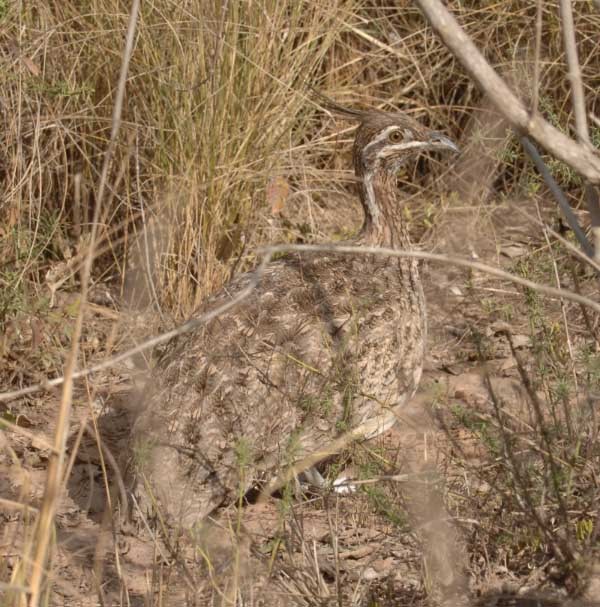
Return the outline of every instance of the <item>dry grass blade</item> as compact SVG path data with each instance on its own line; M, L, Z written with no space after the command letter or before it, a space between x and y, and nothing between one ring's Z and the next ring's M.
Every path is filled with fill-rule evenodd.
M43 583L47 570L48 554L54 518L61 492L65 453L73 391L73 374L77 365L79 353L79 342L82 330L92 265L95 237L101 210L102 195L107 186L108 172L119 131L129 63L133 49L133 41L137 23L140 1L134 0L131 9L119 83L116 94L110 143L106 153L98 190L98 198L90 239L90 249L84 266L81 291L81 304L74 328L72 345L66 367L65 377L54 442L55 453L51 455L49 463L43 501L38 518L34 546L34 554L29 582L29 594L28 603L30 607L37 607L42 599Z

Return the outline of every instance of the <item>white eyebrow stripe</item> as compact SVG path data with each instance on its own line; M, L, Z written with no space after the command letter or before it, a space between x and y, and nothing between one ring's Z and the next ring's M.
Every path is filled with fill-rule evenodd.
M368 154L371 147L378 144L383 140L387 138L390 133L397 130L401 130L399 126L392 125L392 126L387 127L372 141L362 150L362 155Z
M417 148L424 147L428 147L428 142L418 141L410 141L396 144L391 144L382 149L377 155L376 158L384 158L395 152L404 150Z

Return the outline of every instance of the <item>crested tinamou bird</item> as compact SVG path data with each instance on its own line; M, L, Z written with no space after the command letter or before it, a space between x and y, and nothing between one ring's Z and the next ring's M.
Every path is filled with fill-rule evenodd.
M142 412L134 427L139 485L147 488L172 521L188 527L203 519L220 505L232 502L258 482L271 479L303 456L327 445L346 430L364 429L353 435L369 439L393 425L394 415L414 394L421 376L426 334L426 310L416 259L348 253L292 253L267 265L257 287L240 305L172 342L153 372L153 382L144 397ZM358 111L329 102L326 108L359 123L353 149L354 166L364 215L362 230L348 244L406 249L411 246L396 185L396 172L410 158L428 150L459 150L449 138L422 126L404 114L376 110ZM252 282L253 273L240 274L204 304L197 314L219 308Z

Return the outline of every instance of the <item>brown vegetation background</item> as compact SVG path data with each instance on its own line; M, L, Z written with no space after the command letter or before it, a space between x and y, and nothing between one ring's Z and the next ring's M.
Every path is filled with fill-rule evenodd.
M503 204L516 203L570 239L541 182L513 134L426 23L415 3L339 0L225 2L160 0L142 3L128 76L122 122L101 208L91 279L90 313L82 331L80 368L186 319L202 300L236 272L253 267L260 243L338 241L355 232L360 220L350 168L351 126L333 120L317 105L313 87L345 105L400 109L453 137L464 151L458 163L400 176L415 241L439 251L511 261L508 270L556 287L556 277L568 276L568 286L595 296L595 279L564 252L546 244L541 227L530 227ZM88 2L0 2L0 121L0 387L7 392L62 374L73 334L83 262L88 250L102 167L113 124L112 115L130 9L128 1L92 0ZM578 417L574 429L560 403L591 403L599 382L597 322L590 313L544 303L528 291L516 301L473 296L486 313L471 323L481 328L477 344L462 359L479 360L490 340L497 344L506 327L489 332L482 318L501 317L511 324L520 305L527 318L515 330L536 335L530 351L536 385L528 387L517 363L515 376L531 399L543 392L556 407L545 416L532 408L535 455L525 462L511 461L502 413L492 431L469 411L450 407L441 417L450 441L476 437L490 460L506 464L488 484L516 494L515 501L524 531L519 540L488 552L490 561L516 555L514 571L544 567L552 560L554 581L570 590L583 588L598 532L596 413ZM534 96L536 14L543 11L537 96L539 111L554 125L572 136L572 109L557 1L449 1L448 6L490 62L527 104ZM600 147L600 11L591 1L573 3L579 55L593 145ZM52 426L55 393L0 404L3 436L37 434L46 423ZM500 541L510 523L485 512L472 536L474 569L481 573L485 542ZM565 165L545 155L546 162L586 226L581 178ZM75 406L134 381L115 371L80 389ZM1 590L27 584L26 566L19 570L17 553L9 565L0 565ZM457 277L432 271L430 281L448 286L434 305L434 317L447 318L446 297ZM4 440L3 471L32 467ZM538 231L543 242L523 259L525 236ZM550 444L561 445L560 474L546 456ZM507 225L522 238L508 244L497 237ZM554 514L560 519L561 540L553 546ZM450 472L452 491L462 492L455 467ZM444 466L464 448L453 444ZM530 515L550 503L540 522ZM553 437L538 430L551 422ZM469 302L459 305L468 318Z

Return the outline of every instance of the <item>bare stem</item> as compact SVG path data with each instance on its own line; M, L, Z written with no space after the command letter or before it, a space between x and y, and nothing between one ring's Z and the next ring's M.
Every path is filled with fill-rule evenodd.
M568 66L568 76L571 86L571 93L577 138L580 143L591 148L586 113L585 97L577 49L571 0L560 0L560 8L563 36L563 40ZM592 228L592 235L594 246L594 259L600 262L600 206L597 189L592 184L588 184L585 189L586 199L591 218Z
M567 59L568 71L568 76L571 86L571 94L576 126L576 131L578 139L581 143L589 144L589 135L586 116L584 93L576 43L571 0L560 0L560 10L562 25L564 47Z
M538 111L539 95L540 67L541 44L542 38L543 12L543 0L537 0L535 31L536 32L535 41L534 69L533 86L533 91L531 109L532 115L536 115Z

